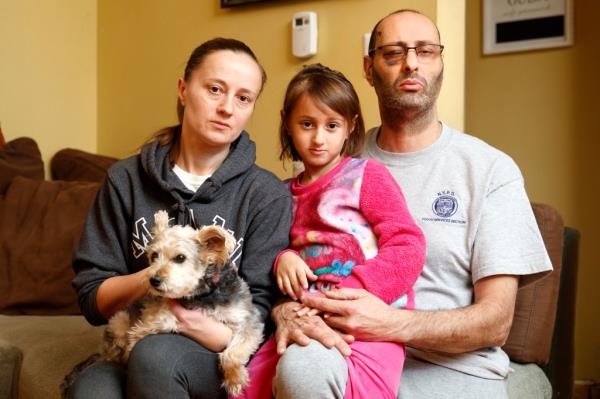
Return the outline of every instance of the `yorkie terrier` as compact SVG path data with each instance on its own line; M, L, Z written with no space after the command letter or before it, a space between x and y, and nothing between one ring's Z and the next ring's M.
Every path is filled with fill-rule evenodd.
M253 303L248 285L237 273L237 268L230 258L236 244L234 237L223 228L216 226L205 226L197 230L189 226L168 226L168 213L159 210L154 217L153 239L147 250L150 262L146 275L150 286L148 295L113 316L105 329L102 353L94 355L78 365L65 379L60 389L64 396L78 374L95 362L103 360L125 364L134 345L146 335L161 333L177 333L179 329L178 321L166 301L175 299L186 309L201 309L208 315L228 326L233 332L233 337L224 351L219 354L220 366L223 376L223 385L229 395L238 395L248 383L248 372L245 365L262 341L263 324L260 319L260 315Z

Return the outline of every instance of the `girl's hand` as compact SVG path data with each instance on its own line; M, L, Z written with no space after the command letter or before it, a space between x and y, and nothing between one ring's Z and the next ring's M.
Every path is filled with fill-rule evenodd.
M318 277L316 276L302 258L292 251L289 251L282 254L279 258L276 271L277 283L280 290L295 300L298 300L302 295L303 290L308 289L308 280L312 281L316 281Z
M188 337L194 340L206 348L214 352L221 352L227 347L233 336L233 332L229 327L210 316L202 309L196 310L190 310L185 308L174 300L169 300L168 305L178 321L179 333Z

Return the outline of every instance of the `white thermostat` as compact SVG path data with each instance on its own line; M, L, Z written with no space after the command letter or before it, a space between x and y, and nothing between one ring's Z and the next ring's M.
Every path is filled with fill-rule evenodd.
M294 14L292 20L292 49L293 55L299 58L305 58L316 55L317 51L317 16L315 12L304 11L306 12L299 12Z

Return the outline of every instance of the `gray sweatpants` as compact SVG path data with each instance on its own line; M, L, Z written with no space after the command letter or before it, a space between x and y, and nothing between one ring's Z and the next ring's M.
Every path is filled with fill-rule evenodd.
M69 392L69 398L102 399L141 398L190 398L223 399L227 397L226 393L220 386L222 378L218 368L218 355L208 350L189 338L175 334L159 334L145 337L136 345L131 353L127 369L114 363L102 362L95 364L80 374Z
M344 394L348 372L344 357L335 349L327 349L316 341L312 341L307 347L293 345L289 347L279 361L275 378L273 382L273 394L278 399L330 398L342 399ZM401 379L400 388L398 399L458 398L475 399L504 399L509 398L507 380L493 380L476 377L430 363L407 357ZM532 397L521 395L518 390L512 389L510 398ZM548 397L546 391L542 397Z

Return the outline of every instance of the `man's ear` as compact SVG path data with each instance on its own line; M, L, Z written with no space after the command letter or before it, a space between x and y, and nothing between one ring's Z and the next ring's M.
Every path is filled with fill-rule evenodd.
M365 75L365 77L371 86L373 86L372 70L373 66L373 58L367 55L363 57L363 67Z
M185 106L186 85L186 83L184 79L180 77L178 80L178 93L179 101L182 106Z

